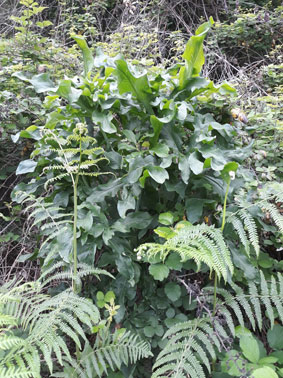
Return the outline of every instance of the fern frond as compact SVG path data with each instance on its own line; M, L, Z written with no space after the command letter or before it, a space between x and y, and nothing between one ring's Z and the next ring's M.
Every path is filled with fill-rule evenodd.
M167 240L164 244L148 243L141 245L137 250L138 256L146 255L150 258L158 254L162 260L165 260L168 254L172 252L179 254L183 262L189 259L193 259L200 268L201 263L205 263L210 269L210 270L215 272L219 278L223 277L226 282L226 280L229 272L233 273L233 266L229 250L226 245L220 230L205 224L201 225L191 226L187 226L178 231L176 235L170 239Z
M7 322L6 326L0 335L0 348L6 352L0 362L0 376L6 373L5 377L14 374L14 376L23 376L40 377L41 357L45 359L47 366L52 374L54 355L59 363L63 364L63 358L71 359L65 337L71 338L80 348L81 340L86 340L84 326L90 328L99 321L99 312L96 306L92 302L73 293L71 289L66 290L53 297L41 292L44 286L39 282L28 285L24 284L12 288L4 285L0 289L0 317L2 321L2 326L5 326L5 318ZM13 324L24 332L24 336L19 337L14 332ZM25 375L28 371L31 375Z
M0 378L32 378L36 377L40 378L37 374L37 372L35 371L31 371L30 369L10 367L8 368L1 368L0 366Z
M189 376L193 378L205 378L205 374L201 364L204 363L210 372L209 355L215 356L214 347L212 347L211 339L206 332L207 325L213 336L213 329L210 327L208 319L204 318L202 319L196 319L181 323L169 329L165 334L163 338L168 340L168 342L164 349L160 353L153 367L154 370L152 378L157 378L166 377L169 375L176 378ZM207 343L209 344L209 348L206 347Z
M226 348L225 344L230 342L230 337L235 335L235 323L245 326L246 322L250 320L253 330L258 326L261 330L262 324L263 313L267 312L270 320L271 327L273 327L274 321L277 316L283 322L283 275L278 273L276 280L273 276L269 284L261 271L260 276L260 285L258 288L254 282L249 283L249 291L246 295L239 286L232 284L232 287L236 294L234 297L227 289L218 288L217 291L218 296L215 314L208 311L208 315L204 317L180 323L170 328L165 334L163 338L168 341L165 347L159 354L153 367L154 370L152 378L170 377L175 378L191 376L196 378L205 377L205 373L202 367L203 364L209 373L210 369L208 361L215 359L216 354L216 350L220 351ZM204 288L203 292L206 302L206 306L213 301L213 288ZM237 323L232 319L236 319Z
M268 212L276 225L281 233L282 231L283 233L283 217L280 212L275 205L271 203L266 201L267 202L263 202L262 207L263 210Z
M81 354L80 360L76 361L66 362L74 370L70 377L92 378L97 375L101 377L103 373L107 374L108 370L112 370L119 369L124 362L127 366L129 362L134 363L139 359L148 357L153 355L150 351L148 343L139 339L139 337L128 332L121 333L121 331L117 331L113 334L109 333L108 329L102 329L97 336L95 343L93 347L88 343L85 344L85 347Z
M248 256L250 256L250 244L244 228L243 224L239 218L233 215L229 215L231 216L228 216L226 222L228 223L232 223L233 226L238 235L241 242L245 248L245 250Z

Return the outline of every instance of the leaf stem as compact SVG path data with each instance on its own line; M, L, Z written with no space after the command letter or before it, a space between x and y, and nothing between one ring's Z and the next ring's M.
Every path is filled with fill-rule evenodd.
M77 277L77 221L78 217L77 204L77 196L78 198L77 191L78 183L80 171L80 167L82 162L82 143L81 134L80 136L80 159L79 163L78 168L73 186L74 202L74 207L73 209L74 213L73 234L73 262L74 276L72 284L74 293L78 293L78 289L76 281Z
M228 178L227 186L224 199L223 208L222 223L221 228L222 233L223 231L225 226L226 214L227 201L230 185L231 181L231 177ZM215 272L214 283L214 290L213 309L213 315L215 315L216 306L216 302L217 296L216 298L217 290L217 276Z

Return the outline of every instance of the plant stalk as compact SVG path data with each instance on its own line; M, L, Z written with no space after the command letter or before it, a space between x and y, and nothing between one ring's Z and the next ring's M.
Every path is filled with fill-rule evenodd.
M77 292L77 286L76 282L77 274L77 187L79 174L76 175L73 191L74 197L74 204L73 211L74 215L73 226L73 267L74 273L73 285L73 290L76 294Z
M223 206L223 211L222 220L221 231L223 232L225 225L226 213L227 201L230 185L231 181L231 177L229 177L227 184ZM217 282L217 276L215 273L214 284L214 290L213 309L213 315L215 315L216 306Z
M77 172L74 183L73 184L74 204L73 210L74 214L73 229L73 260L74 278L72 284L74 293L78 293L78 289L76 281L77 277L77 221L78 217L77 206L77 196L78 198L77 191L78 183L80 170L80 166L82 161L82 146L81 137L80 140L80 159Z

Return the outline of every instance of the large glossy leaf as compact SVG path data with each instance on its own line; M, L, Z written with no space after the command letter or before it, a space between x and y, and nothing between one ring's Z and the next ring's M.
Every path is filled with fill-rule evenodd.
M21 161L17 168L16 173L16 175L23 174L27 173L34 172L35 169L38 163L33 160L29 159L28 160Z
M168 277L169 273L169 269L165 264L159 263L158 264L154 264L150 266L149 270L150 274L154 277L155 280L163 281L164 279Z
M58 89L57 92L58 95L66 99L71 103L73 103L77 101L82 93L82 90L72 87L72 81L67 79L61 81Z
M191 78L197 76L200 72L203 65L205 61L204 57L203 48L203 42L206 35L209 30L214 22L211 16L209 21L201 25L197 30L194 36L191 37L186 46L185 53L184 51L183 57L185 60L185 65L180 69L179 76L179 91L185 88Z
M172 301L174 302L178 300L180 298L181 294L181 290L180 286L176 283L172 282L170 282L166 284L164 290L165 288L165 293L168 298Z
M164 123L159 120L155 115L151 115L150 118L151 125L152 125L154 130L154 134L152 138L150 140L151 146L154 147L158 141L159 136L161 131L164 124Z
M249 361L253 363L257 363L259 361L260 357L260 352L258 344L256 339L252 336L241 336L240 339L240 347L243 352L243 354Z
M87 43L83 37L76 35L72 35L72 37L76 42L79 46L82 51L83 55L84 67L84 75L87 76L87 75L92 69L94 65L94 59L92 53L87 44Z
M199 160L199 156L198 152L195 151L189 156L188 161L189 166L192 171L195 175L202 173L204 164Z
M105 132L111 134L116 132L117 130L115 126L111 121L113 119L113 115L110 113L108 113L106 114L95 110L92 114L92 119L94 123L96 123L101 126L101 129Z
M264 367L254 370L251 376L251 378L279 378L276 372L271 368L267 366L264 366Z
M43 73L43 74L36 75L31 78L30 82L33 86L35 90L37 93L41 93L49 91L55 91L56 89L56 87L52 81L47 73Z
M54 84L47 73L43 73L41 74L35 75L31 78L30 78L23 72L17 72L12 75L20 79L21 80L28 82L32 85L37 93L41 93L49 91L51 91L55 92L57 89L56 85Z
M267 336L269 344L272 349L281 350L283 349L283 326L279 325L280 324L275 324L273 328L274 329L269 330Z
M164 168L156 166L152 166L147 168L149 174L152 178L155 181L160 184L163 184L166 179L169 179L169 177L168 173Z
M148 83L148 79L146 74L138 77L135 77L130 71L127 64L125 60L116 60L116 73L118 77L118 87L120 94L129 92L133 94L144 106L149 114L153 114L152 108L150 104L151 98L151 90Z

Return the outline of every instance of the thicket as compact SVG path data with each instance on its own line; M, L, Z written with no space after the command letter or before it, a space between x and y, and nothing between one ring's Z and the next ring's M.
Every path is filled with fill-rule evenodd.
M1 6L0 136L1 140L0 279L0 377L161 377L224 378L233 377L274 378L283 376L283 287L281 254L282 250L282 115L279 108L282 98L281 5L277 2L237 2L139 1L56 1L8 0Z

